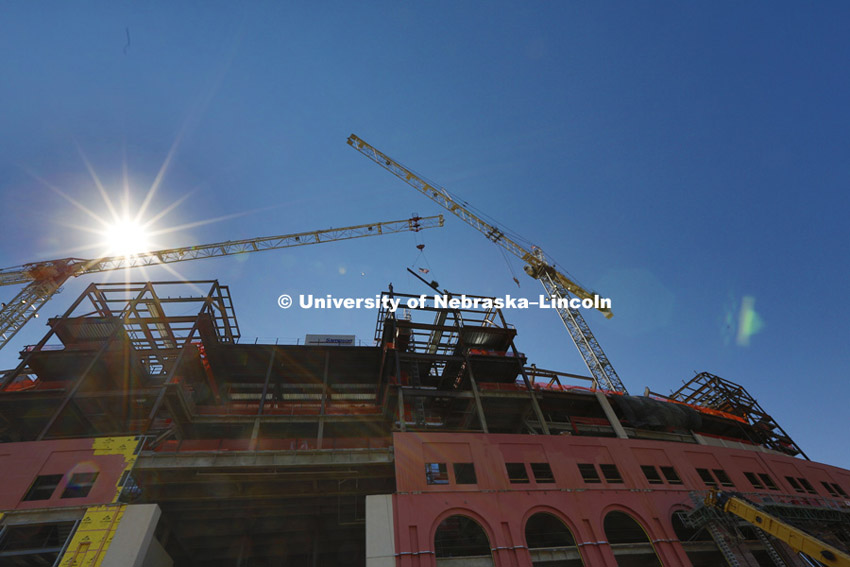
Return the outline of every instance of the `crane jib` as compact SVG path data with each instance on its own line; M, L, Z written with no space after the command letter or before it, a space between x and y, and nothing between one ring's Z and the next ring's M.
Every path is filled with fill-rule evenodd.
M350 239L442 227L445 223L442 215L374 223L316 231L232 241L147 252L135 255L100 258L90 260L71 258L32 263L0 270L0 286L27 284L12 300L0 305L0 350L4 347L27 322L38 316L38 312L61 288L71 277L101 272L241 254Z
M535 247L530 251L512 240L501 231L480 218L451 197L447 191L434 188L407 168L379 151L352 133L346 142L356 150L404 181L409 185L485 235L488 239L526 262L525 271L543 284L550 298L557 303L570 305L571 293L582 299L592 299L599 296L580 286L547 262L541 249ZM625 387L578 310L570 307L556 309L587 366L597 383L619 392L627 393ZM597 309L609 318L613 315L606 301L598 303L594 301L594 305L600 305Z

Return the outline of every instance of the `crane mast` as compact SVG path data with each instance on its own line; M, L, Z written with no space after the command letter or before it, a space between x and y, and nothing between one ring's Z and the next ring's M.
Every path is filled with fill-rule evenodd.
M443 215L426 217L415 216L410 219L375 223L282 235L256 238L145 252L128 256L119 256L90 259L70 258L31 263L8 268L0 269L0 286L27 284L11 301L0 305L0 350L4 347L29 320L38 316L38 312L51 297L56 294L71 277L93 273L210 258L300 246L408 231L417 232L424 229L442 227L444 223Z
M569 307L569 300L574 297L594 300L598 295L586 289L559 271L547 260L541 249L534 247L530 250L516 242L498 228L487 222L459 203L444 189L431 185L409 169L353 134L346 141L352 147L397 177L486 236L490 240L526 263L525 270L530 276L540 281L549 297L553 302L559 315L596 383L615 391L627 393L626 389L583 317L578 309ZM598 308L608 319L613 315L609 308Z

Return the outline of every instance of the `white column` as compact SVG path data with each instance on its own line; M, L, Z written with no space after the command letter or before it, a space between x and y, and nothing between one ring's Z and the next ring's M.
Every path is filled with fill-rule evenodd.
M392 495L368 495L366 499L366 567L395 567L396 563L395 552L395 540Z

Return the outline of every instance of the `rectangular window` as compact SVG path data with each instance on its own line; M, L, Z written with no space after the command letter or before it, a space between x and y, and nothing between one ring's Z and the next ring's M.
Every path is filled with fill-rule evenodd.
M618 484L624 482L615 464L601 464L600 469L605 479L609 483L613 483Z
M543 483L554 483L555 479L549 463L530 463L532 474L536 483L540 484Z
M76 473L72 475L62 494L61 498L81 498L88 495L98 475L97 471L90 473Z
M660 468L662 473L666 479L669 484L681 485L683 482L678 475L674 467L672 466L661 466Z
M601 480L593 464L577 464L581 475L585 483L601 483Z
M0 531L0 564L15 567L58 564L60 553L64 548L66 542L74 530L75 522L63 522L54 524L32 524L10 525Z
M735 486L727 474L724 469L713 469L713 472L716 478L719 482L721 486L728 487L733 487Z
M63 477L62 473L55 475L45 475L37 476L35 480L22 501L33 501L46 500L50 499Z
M795 478L790 476L786 476L785 478L794 490L799 493L803 493L805 491L804 490L800 485Z
M754 473L748 472L743 473L747 479L750 483L755 489L763 489L764 485L763 484Z
M807 493L813 494L817 494L816 490L814 488L809 481L805 478L799 477L798 480Z
M833 488L843 497L847 498L847 494L840 485L836 483L832 483Z
M759 473L758 475L765 485L769 490L778 490L778 487L769 474L763 473Z
M446 463L425 463L427 485L442 485L450 483L449 482Z
M529 478L524 463L506 463L506 469L510 483L529 483Z
M654 466L642 465L641 468L649 484L663 484L663 480Z
M830 484L830 483L823 481L821 481L821 483L830 495L834 497L838 497L838 493L835 490Z
M473 463L454 463L453 466L456 484L477 484L477 479Z
M706 485L712 487L717 488L718 486L714 478L708 469L701 468L697 468L696 470L698 474L704 483Z

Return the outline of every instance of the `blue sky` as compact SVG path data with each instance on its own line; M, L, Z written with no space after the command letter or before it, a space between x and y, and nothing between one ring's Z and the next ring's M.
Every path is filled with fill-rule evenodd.
M744 384L813 459L850 468L850 450L842 440L848 424L848 274L850 147L850 36L846 32L850 6L840 2L755 4L506 2L344 3L114 2L40 5L13 1L0 6L0 144L0 266L68 256L95 255L96 236L77 227L95 224L48 183L104 217L108 212L85 166L84 155L117 202L125 166L136 211L168 156L170 161L149 210L154 213L191 194L155 226L161 229L223 219L159 235L162 246L188 245L440 213L437 207L345 145L351 132L447 188L541 247L580 281L613 299L614 319L590 312L588 322L631 393L668 392L701 370ZM294 340L308 333L351 333L370 341L376 313L279 310L274 303L280 292L372 296L392 281L397 291L427 291L404 271L417 260L419 242L427 245L419 261L442 286L458 292L536 297L539 286L474 230L452 217L444 229L178 265L185 278L217 279L230 286L245 340ZM505 314L519 328L518 347L541 367L584 373L583 364L556 314L528 309ZM18 349L41 338L45 318L33 322L0 356L0 367L13 367ZM745 346L736 341L742 304L750 303L762 325ZM74 280L41 313L59 315L93 278ZM148 278L170 279L168 271L150 270ZM3 301L18 290L0 290Z

